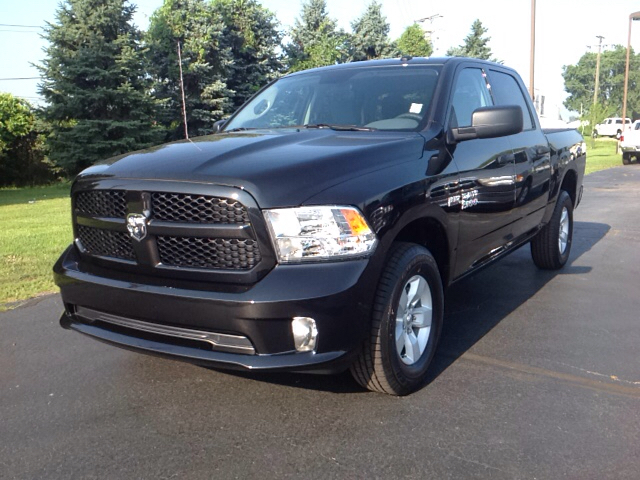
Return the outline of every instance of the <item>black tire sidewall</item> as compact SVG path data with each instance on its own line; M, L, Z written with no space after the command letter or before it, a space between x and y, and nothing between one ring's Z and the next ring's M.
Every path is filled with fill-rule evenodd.
M402 256L403 268L402 274L396 280L390 300L385 309L385 316L382 326L382 336L385 340L381 345L383 357L388 366L392 369L392 374L402 386L413 388L424 379L427 370L433 358L441 331L444 303L441 281L436 262L426 249L416 246ZM431 291L432 303L432 326L427 345L420 359L412 365L406 365L401 359L395 344L395 325L397 311L403 288L408 280L415 275L419 275L425 279Z

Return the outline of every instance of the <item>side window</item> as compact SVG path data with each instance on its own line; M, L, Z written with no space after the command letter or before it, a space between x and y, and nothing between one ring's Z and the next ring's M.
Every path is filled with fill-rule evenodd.
M483 71L478 68L464 68L457 77L452 99L451 112L449 126L453 128L471 126L472 115L473 111L480 107L491 106L493 103L487 87Z
M498 105L517 105L522 108L523 116L523 130L532 130L535 126L525 97L516 79L511 75L497 71L491 69L490 74L490 79L492 86L492 92Z

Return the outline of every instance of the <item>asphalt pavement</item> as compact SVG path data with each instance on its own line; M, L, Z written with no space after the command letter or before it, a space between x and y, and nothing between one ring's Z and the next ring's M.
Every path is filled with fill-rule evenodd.
M632 165L587 175L583 203L575 214L575 233L570 263L560 273L539 271L531 261L528 246L450 289L447 296L445 328L428 386L408 397L400 398L365 392L346 374L335 376L228 373L124 351L62 329L57 322L62 308L58 295L37 298L17 309L0 314L0 479L122 479L341 478L500 479L640 479L640 222L640 165Z

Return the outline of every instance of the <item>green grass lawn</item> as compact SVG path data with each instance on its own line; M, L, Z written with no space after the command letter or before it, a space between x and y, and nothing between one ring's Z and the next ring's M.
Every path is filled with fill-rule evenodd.
M8 308L11 304L43 293L57 291L52 279L52 266L60 254L72 240L69 193L70 184L60 184L46 187L11 189L0 189L0 310ZM607 139L588 139L586 172L590 173L608 168L622 165L621 155L615 153L616 141Z
M616 140L612 139L599 138L595 140L591 139L587 139L587 153L586 174L592 173L597 171L619 166L622 166L622 157L621 153L616 153Z
M60 254L72 240L69 192L69 183L45 187L10 189L0 189L0 311L7 308L7 304L30 298L36 295L56 290L52 277L52 266Z

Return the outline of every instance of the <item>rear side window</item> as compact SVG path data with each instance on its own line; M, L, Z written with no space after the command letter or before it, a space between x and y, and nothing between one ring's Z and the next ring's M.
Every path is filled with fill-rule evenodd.
M523 116L523 130L532 130L535 126L525 97L516 79L511 75L497 71L491 69L490 73L491 89L497 105L517 105L522 108Z

